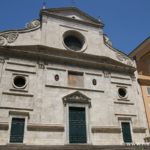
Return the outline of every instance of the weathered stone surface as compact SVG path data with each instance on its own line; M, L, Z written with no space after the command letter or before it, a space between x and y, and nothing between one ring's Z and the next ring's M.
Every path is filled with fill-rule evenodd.
M120 150L126 148L118 146L100 147L95 145L124 145L121 129L121 122L129 122L131 127L131 131L133 143L138 144L143 144L147 133L147 126L144 108L141 93L136 78L134 62L124 54L118 51L111 46L104 43L103 34L98 33L102 30L102 24L98 22L94 19L75 9L64 9L61 17L59 12L51 11L41 13L41 22L35 21L30 24L23 30L4 32L0 35L0 86L0 125L4 122L9 124L1 126L0 135L0 145L5 145L0 147L0 150L6 150L48 149L66 149L70 150L81 149L116 149ZM85 107L86 118L87 146L61 146L69 144L69 107ZM76 52L65 48L63 41L64 33L69 30L82 34L85 38L87 46L85 50ZM22 145L7 145L9 143L11 126L11 119L14 117L25 118L25 125L24 140ZM70 86L68 83L68 73L70 71L83 74L83 86ZM25 86L21 88L14 86L14 80L16 76L20 76L24 78L26 83ZM125 88L127 92L125 97L121 97L118 93L118 88ZM96 85L93 84L93 79L96 80ZM70 95L70 100L64 100ZM55 79L56 74L60 80ZM28 145L38 145L36 146L26 146ZM14 35L9 36L10 32ZM49 146L51 145L58 145L56 146Z

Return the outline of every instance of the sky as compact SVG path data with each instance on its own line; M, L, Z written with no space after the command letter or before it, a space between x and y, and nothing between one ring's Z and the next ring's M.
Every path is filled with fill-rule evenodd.
M113 47L118 49L127 54L128 54L133 50L143 41L150 36L150 0L74 0L75 4L72 3L73 0L0 0L0 31L8 30L13 29L19 29L24 28L26 24L34 19L39 19L39 12L42 7L44 1L46 1L46 8L50 8L67 7L74 6L78 8L92 16L98 19L99 17L105 25L104 29L104 33L108 35L113 44Z

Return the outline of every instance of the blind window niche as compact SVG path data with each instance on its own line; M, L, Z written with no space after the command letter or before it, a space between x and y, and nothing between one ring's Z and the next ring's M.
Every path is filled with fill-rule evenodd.
M84 80L83 73L81 72L68 71L68 85L74 87L84 87Z

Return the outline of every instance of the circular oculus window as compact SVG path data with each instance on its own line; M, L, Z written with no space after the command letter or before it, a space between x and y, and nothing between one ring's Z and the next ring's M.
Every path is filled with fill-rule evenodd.
M85 50L87 46L85 40L84 36L80 33L75 31L68 31L64 33L63 38L63 42L65 47L69 50L75 51L78 52L76 51L81 51Z
M118 91L119 96L122 98L126 98L127 94L127 90L124 88L119 88Z
M15 88L19 88L22 89L26 87L27 81L26 83L26 78L22 76L15 76L13 79L13 85Z

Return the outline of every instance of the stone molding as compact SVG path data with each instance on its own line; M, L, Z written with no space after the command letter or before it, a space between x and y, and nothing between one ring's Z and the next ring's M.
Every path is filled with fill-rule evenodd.
M66 72L68 70L61 68L55 68L57 67L53 68L55 67L48 67L50 66L46 67L48 70L55 70L62 71Z
M50 132L64 132L64 126L60 125L54 125L40 124L28 124L27 126L27 130L30 131L42 131L45 132L43 131Z
M15 110L28 111L33 111L33 109L23 108L11 107L0 106L0 109L4 109L13 110L17 111Z
M115 105L116 104L129 105L134 105L134 103L130 102L126 101L128 102L122 101L124 102L120 101L114 101Z
M73 87L67 86L63 86L51 85L47 84L45 85L46 87L59 88L68 89L79 90L83 91L96 92L104 93L104 90L100 90L90 89L85 88Z
M103 38L105 45L107 45L111 47L112 47L112 43L108 36L105 34L103 34Z
M128 117L136 117L138 115L136 114L127 114L115 113L115 116L121 117L119 116Z
M15 69L5 68L5 70L14 72L18 72L21 73L19 72L24 73L36 74L36 71L32 71L24 70L17 69L13 68Z
M146 133L146 128L142 127L133 127L133 132L136 133Z
M29 97L33 97L35 95L26 93L12 92L2 92L2 94L7 95L21 96Z
M3 31L5 32L0 32L0 46L4 46L8 44L10 44L16 41L19 35L19 33L22 33L32 31L40 28L41 25L39 24L41 24L39 20L35 20L31 21L31 22L27 24L25 29L15 30Z
M17 111L13 110L15 111L9 111L9 115L13 115L22 116L28 116L26 117L30 118L30 116L29 112L21 111Z
M113 75L111 75L111 78L117 79L128 80L132 80L129 78L125 77L121 77Z
M110 126L108 127L104 127L98 126L96 127L92 127L91 129L92 133L121 133L121 128L117 127Z
M88 104L90 108L91 106L91 99L85 95L78 91L75 92L70 94L64 97L63 98L63 102L65 106L67 103L75 103L84 104Z
M8 130L9 126L9 123L5 122L0 122L0 130Z
M33 68L31 67L35 68L36 66L36 65L25 63L21 63L10 61L8 61L7 64L16 65L21 66L30 67Z
M131 99L123 98L119 98L117 99L119 103L119 101L122 102L120 101L124 102L128 102L132 100Z
M63 13L71 12L76 14L80 14L78 15L82 16L87 19L91 22L92 22L104 25L100 19L97 19L93 17L85 12L84 12L76 7L63 7L59 8L56 8L42 9L41 12L42 15L42 12L47 12L47 13L59 15L60 11L63 15Z
M131 86L133 84L131 83L123 83L119 81L111 81L112 84L118 84L127 86Z
M132 121L132 118L127 116L128 117L124 116L120 116L119 115L118 120L122 121L126 121L124 120L128 121Z
M92 22L84 21L70 18L68 17L66 17L54 14L44 10L44 11L41 12L41 15L44 15L49 16L55 18L61 19L74 22L76 23L80 23L84 25L92 27L102 28L105 26L103 24L99 22L98 23L94 22L96 23Z
M89 31L81 28L78 28L66 25L60 24L60 26L67 28L68 28L81 31L87 32Z
M1 47L0 49L0 53L7 56L12 57L12 55L15 57L21 57L30 59L30 58L34 59L40 57L43 61L47 61L51 60L51 62L64 63L68 63L71 65L79 65L85 67L96 69L101 69L109 72L114 71L126 73L131 75L132 74L133 74L136 69L136 68L117 61L110 58L109 57L92 55L81 53L69 52L65 50L59 49L57 49L57 54L55 48L48 47L40 45L36 45L32 46L25 46ZM20 54L21 51L21 56ZM9 52L8 50L9 48ZM59 52L59 56L58 54Z

